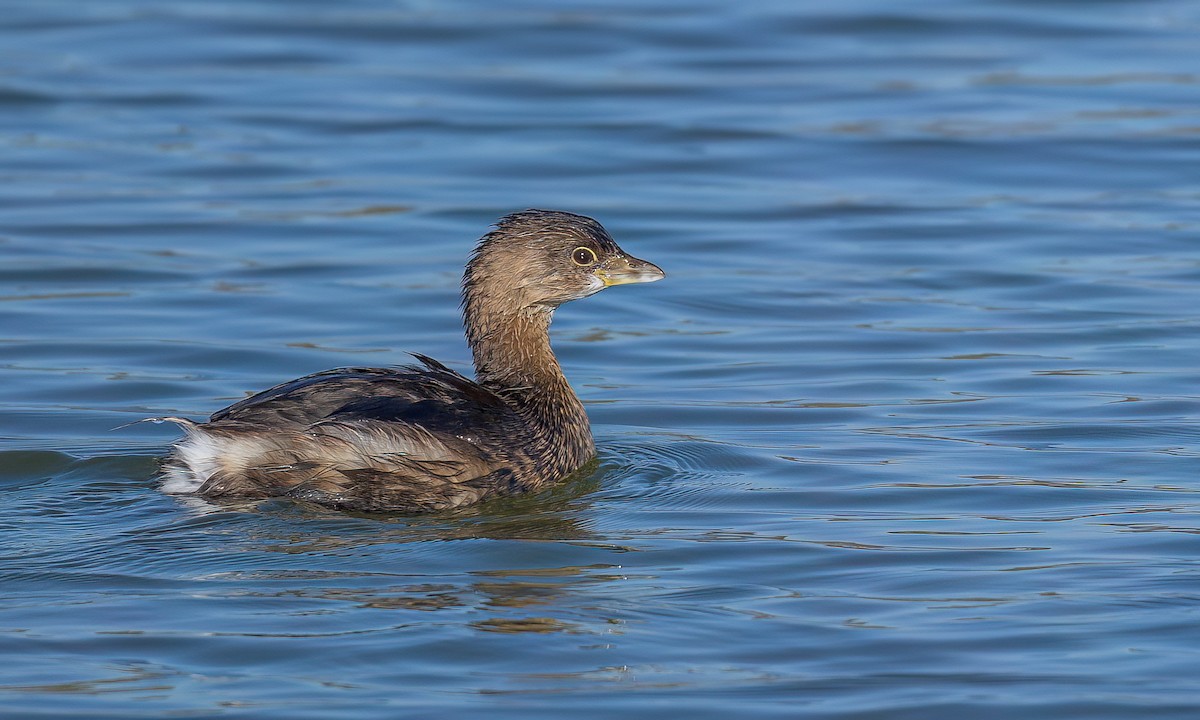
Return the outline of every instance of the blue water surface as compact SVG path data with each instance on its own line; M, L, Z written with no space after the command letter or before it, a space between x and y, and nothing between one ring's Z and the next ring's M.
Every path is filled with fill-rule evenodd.
M17 718L842 718L891 720L1200 717L1200 237L1200 5L1186 0L845 2L353 0L5 0L0 21L0 715ZM404 363L412 350L470 371L457 310L457 280L473 243L499 215L531 206L595 215L626 249L667 269L665 283L611 290L558 311L552 337L565 371L588 407L601 455L598 469L544 494L430 516L357 516L279 500L216 507L163 493L155 476L175 429L131 421L167 414L200 418L252 391L329 366Z

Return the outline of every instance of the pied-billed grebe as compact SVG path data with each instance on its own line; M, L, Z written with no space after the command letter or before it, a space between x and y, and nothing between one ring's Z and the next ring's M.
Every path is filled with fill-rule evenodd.
M214 413L205 424L169 417L187 432L166 462L166 488L211 497L293 497L337 508L370 511L431 511L458 507L491 497L535 490L566 478L593 458L595 450L585 409L570 387L550 347L548 329L554 310L563 303L591 295L611 285L657 281L665 276L657 266L625 254L596 220L566 212L530 210L507 215L481 239L467 266L462 283L462 310L477 377L474 382L429 358L415 354L421 365L398 368L343 368L310 375L271 388Z

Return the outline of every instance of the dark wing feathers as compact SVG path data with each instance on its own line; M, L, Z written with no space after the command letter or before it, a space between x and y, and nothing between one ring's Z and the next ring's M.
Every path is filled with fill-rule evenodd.
M387 368L344 368L317 373L273 387L215 413L201 430L234 450L221 458L221 470L212 475L198 492L209 495L267 496L281 494L334 507L368 510L402 507L427 510L465 505L498 493L513 492L519 487L510 463L527 461L518 439L528 434L523 420L501 396L431 359L418 355L421 365Z
M216 412L210 417L210 421L281 422L299 424L308 424L321 419L345 403L347 397L353 397L375 377L399 374L399 370L380 368L341 368L316 373L283 383L244 399Z
M431 359L417 355L423 365L388 368L344 368L312 374L274 387L243 400L212 415L211 422L235 421L276 426L308 426L327 420L374 420L416 424L432 432L461 436L488 427L501 427L516 420L511 407L498 395Z

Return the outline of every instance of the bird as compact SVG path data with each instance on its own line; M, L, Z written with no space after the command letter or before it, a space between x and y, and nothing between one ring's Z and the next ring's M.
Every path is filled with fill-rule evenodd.
M502 216L480 240L470 256L461 282L461 307L466 337L474 362L473 380L424 355L411 353L417 362L403 366L338 368L300 377L245 398L198 422L182 417L149 418L176 423L184 432L163 462L164 488L216 499L289 498L343 511L418 513L451 510L493 498L541 490L562 481L593 460L596 451L586 411L564 375L548 338L553 312L564 303L590 296L610 286L659 281L666 275L657 265L625 253L597 220L565 211L529 209Z

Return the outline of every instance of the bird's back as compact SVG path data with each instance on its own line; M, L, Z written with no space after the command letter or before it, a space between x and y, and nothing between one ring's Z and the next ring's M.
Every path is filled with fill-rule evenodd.
M528 432L522 419L500 396L428 358L417 356L422 365L397 368L343 368L306 376L266 390L215 413L207 423L184 425L188 437L176 447L168 470L178 480L190 480L200 494L208 496L263 497L285 495L340 508L367 510L394 508L437 510L472 503L491 495L512 492L521 458L508 451Z

